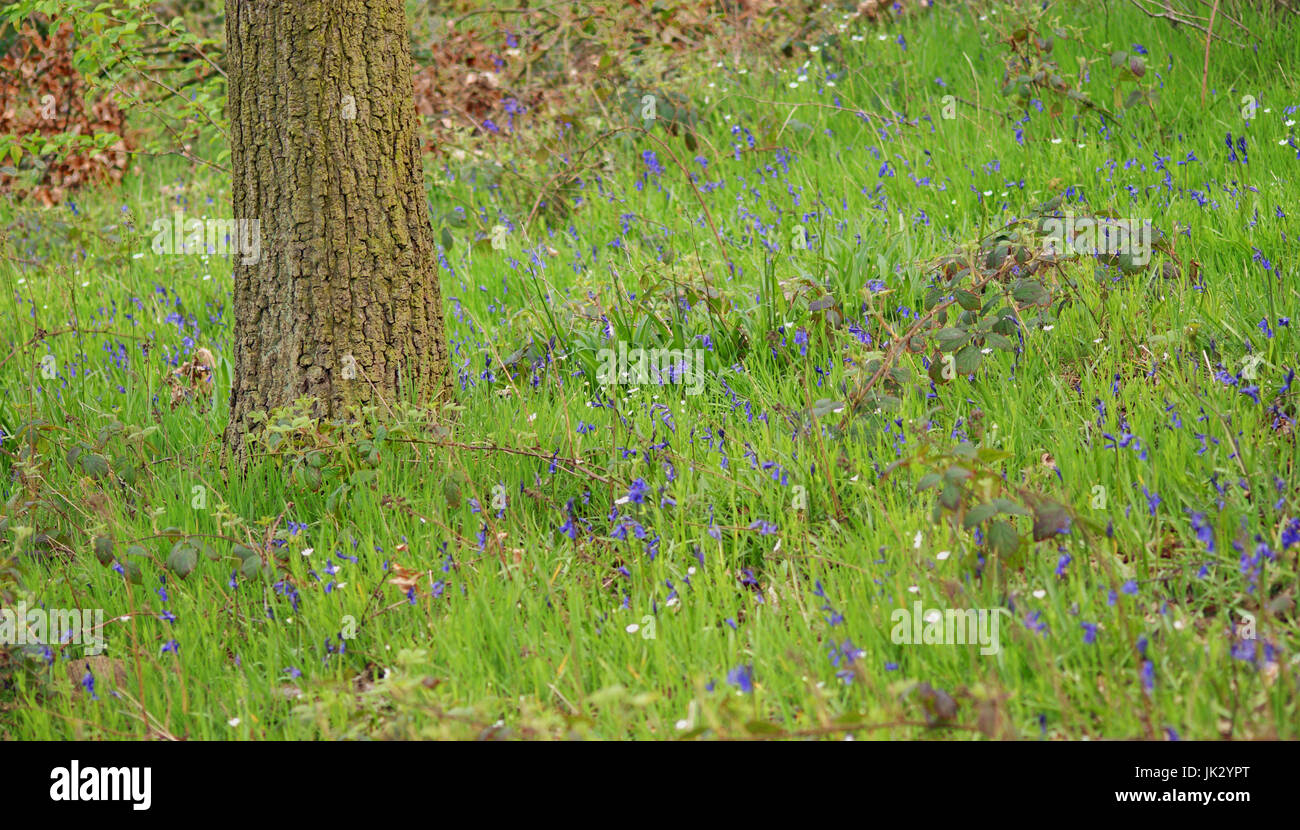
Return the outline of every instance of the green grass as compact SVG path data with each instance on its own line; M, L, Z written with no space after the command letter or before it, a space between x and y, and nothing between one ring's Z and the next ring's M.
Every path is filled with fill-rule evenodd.
M219 452L229 386L230 279L226 261L151 254L149 224L183 200L191 211L228 216L228 183L209 171L143 164L117 190L75 194L75 209L3 208L14 259L0 259L0 378L1 551L15 555L29 605L104 609L107 651L92 663L93 695L77 645L23 658L0 701L0 735L23 738L638 737L815 735L873 737L1297 737L1297 550L1285 528L1297 515L1295 389L1280 392L1297 361L1297 250L1299 43L1294 21L1245 20L1268 37L1256 51L1215 47L1205 107L1200 102L1202 43L1124 6L1061 5L1083 41L1058 40L1054 56L1072 75L1078 55L1095 59L1083 91L1109 109L1116 75L1105 55L1142 43L1156 102L1110 123L1068 102L1060 119L1032 108L1017 140L1015 99L1001 97L1003 49L991 22L952 9L881 29L851 24L840 36L842 64L831 44L784 67L703 67L684 85L701 117L697 150L660 131L609 138L610 165L582 172L581 205L509 234L505 251L467 241L529 211L504 200L493 165L430 169L434 210L467 209L442 276L460 411L437 413L438 426L397 404L350 428L299 421L244 479L223 480ZM1176 278L1068 265L1073 303L1013 337L1020 350L987 355L975 375L930 389L919 353L900 358L916 379L897 388L896 411L862 410L844 432L838 405L865 375L859 365L917 313L932 275L924 263L990 233L1071 185L1095 209L1155 222L1185 266ZM1075 515L1070 531L995 558L971 531L931 517L937 493L916 484L964 441L988 451L981 462L1007 489L1056 499ZM575 374L605 341L597 308L631 346L714 346L701 395L674 386L594 386ZM994 656L965 645L895 644L890 614L918 600L927 608L1008 609ZM214 396L170 407L165 359L203 346L217 356ZM183 580L165 566L176 532L212 549ZM1255 616L1260 659L1234 657L1233 623ZM274 538L265 570L241 576L233 542L258 547ZM138 563L138 583L96 560L94 536L111 536L117 560ZM832 326L808 303L829 293L846 323ZM1225 134L1248 136L1248 164L1229 161ZM111 464L108 473L66 455L79 442ZM392 562L417 575L414 602L395 584ZM1260 543L1269 546L1256 575L1242 572ZM1193 510L1212 528L1213 552L1193 525ZM646 503L619 503L640 478ZM791 249L798 223L811 238L809 250ZM673 300L679 288L699 301L689 313ZM955 120L941 118L945 94L957 96ZM41 377L44 354L55 356L58 378ZM512 375L500 364L533 343ZM1245 94L1259 103L1249 124L1241 116ZM672 158L698 174L699 197ZM752 691L728 681L750 666ZM562 530L572 499L576 540ZM622 535L611 509L636 521Z

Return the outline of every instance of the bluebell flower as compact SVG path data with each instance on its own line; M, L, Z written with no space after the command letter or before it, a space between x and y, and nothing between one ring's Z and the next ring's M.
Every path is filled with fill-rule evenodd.
M749 694L753 692L753 673L752 666L748 665L743 665L729 671L726 678L726 682L730 685L735 686L744 694Z
M1081 626L1084 630L1084 644L1092 644L1096 642L1098 627L1096 623L1081 622Z

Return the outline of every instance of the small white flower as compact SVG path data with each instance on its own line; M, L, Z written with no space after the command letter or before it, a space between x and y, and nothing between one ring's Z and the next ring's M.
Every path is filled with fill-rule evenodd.
M1046 596L1046 592L1042 588L1037 590L1033 591L1032 595L1037 599L1041 599Z
M950 556L952 552L945 550L937 553L936 558L940 561L947 560Z
M228 720L227 722L230 727L237 727L241 722L240 718L235 717Z
M639 631L640 626L636 623L632 623L627 626L625 630L628 634L633 634Z

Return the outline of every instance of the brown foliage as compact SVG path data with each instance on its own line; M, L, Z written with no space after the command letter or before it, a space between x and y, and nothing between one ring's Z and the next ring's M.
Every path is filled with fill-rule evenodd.
M0 167L0 193L31 198L47 206L61 202L70 190L89 184L120 181L128 162L128 143L125 134L125 113L109 96L86 102L86 82L72 65L73 48L71 24L63 24L44 36L31 24L19 28L19 37L7 54L0 58L0 133L23 137L32 135L53 136L63 133L86 136L106 132L120 136L107 150L88 148L63 155L38 158L24 153L15 165L10 157L0 161L9 167Z

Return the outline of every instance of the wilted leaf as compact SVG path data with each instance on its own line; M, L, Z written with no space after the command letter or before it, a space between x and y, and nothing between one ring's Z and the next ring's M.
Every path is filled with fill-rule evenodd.
M1061 505L1052 501L1044 501L1034 506L1033 537L1035 541L1041 541L1058 534L1068 532L1070 525L1070 517L1068 511Z

